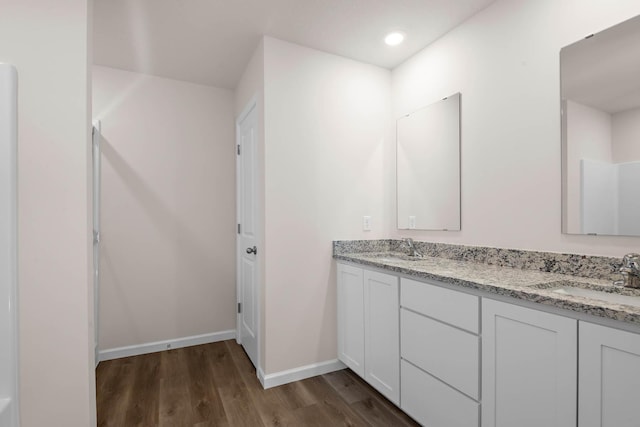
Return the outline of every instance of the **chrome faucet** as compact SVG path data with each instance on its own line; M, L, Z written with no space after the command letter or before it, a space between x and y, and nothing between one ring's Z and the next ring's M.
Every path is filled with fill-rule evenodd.
M640 255L636 253L630 253L628 254L624 255L622 265L619 270L623 280L615 281L614 285L622 286L630 288L640 288Z
M404 243L408 246L409 250L409 256L411 257L415 257L419 258L423 257L423 254L418 251L412 238L407 238L403 239L403 243Z

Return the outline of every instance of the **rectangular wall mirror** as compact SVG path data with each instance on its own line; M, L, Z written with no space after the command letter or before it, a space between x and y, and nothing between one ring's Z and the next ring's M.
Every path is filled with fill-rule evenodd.
M444 230L454 231L460 228L460 94L458 93L420 109L397 120L397 229Z
M563 179L563 233L575 234L640 236L640 17L636 17L561 49L560 54L561 76Z

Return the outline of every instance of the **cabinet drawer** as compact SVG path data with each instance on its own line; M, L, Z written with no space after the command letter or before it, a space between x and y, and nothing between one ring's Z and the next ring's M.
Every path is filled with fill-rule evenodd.
M401 278L401 306L444 322L475 333L479 333L479 297L404 278Z
M401 408L408 414L421 424L426 426L449 427L479 427L479 404L412 365L403 360L401 364Z
M402 308L401 313L401 357L455 388L477 400L479 396L479 337L472 334L415 313Z

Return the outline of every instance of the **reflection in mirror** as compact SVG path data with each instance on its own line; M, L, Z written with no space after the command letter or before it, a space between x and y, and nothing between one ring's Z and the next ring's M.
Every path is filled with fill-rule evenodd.
M640 17L636 17L564 48L560 51L561 74L563 166L563 232L573 234L621 235L640 236Z
M458 93L398 119L397 124L397 224L399 229L444 230L460 230L460 94Z

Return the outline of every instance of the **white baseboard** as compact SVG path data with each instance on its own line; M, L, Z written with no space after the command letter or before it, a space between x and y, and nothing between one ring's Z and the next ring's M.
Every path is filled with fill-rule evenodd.
M264 389L266 389L278 386L292 382L302 380L316 376L344 369L347 367L343 363L336 359L329 361L307 365L301 367L266 375L264 373L261 368L258 371L258 377Z
M145 354L172 349L204 344L227 340L236 338L236 330L228 330L219 332L179 338L170 340L160 341L116 348L99 351L99 361L103 361L132 356Z

